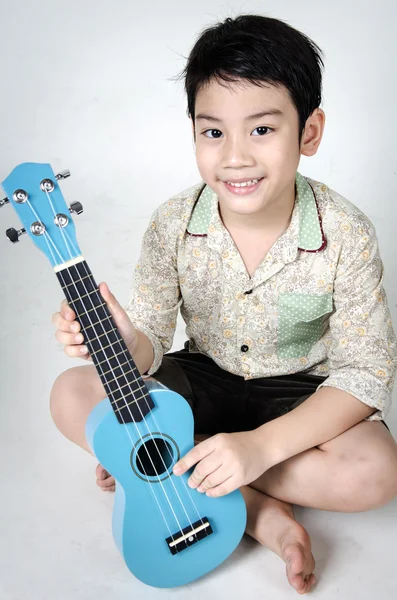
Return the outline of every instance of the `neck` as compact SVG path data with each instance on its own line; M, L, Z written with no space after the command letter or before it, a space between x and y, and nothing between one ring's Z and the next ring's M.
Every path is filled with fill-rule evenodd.
M141 421L144 417L154 406L153 402L128 349L113 320L108 308L101 295L86 261L81 257L80 262L57 269L57 276L69 304L76 314L84 339L118 421L124 423L135 421Z

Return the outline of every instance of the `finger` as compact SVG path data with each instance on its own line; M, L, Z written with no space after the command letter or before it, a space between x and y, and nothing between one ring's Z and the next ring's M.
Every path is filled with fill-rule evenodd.
M199 462L191 475L188 480L188 486L194 489L198 487L203 481L207 477L215 471L221 466L222 462L220 458L216 458L216 454L213 452Z
M69 333L62 331L58 329L55 334L55 339L59 342L64 345L80 345L84 342L84 338L82 333L74 334L76 333Z
M69 321L73 321L76 317L75 313L69 305L66 299L64 299L61 304L61 310L60 310L62 317Z
M100 292L110 311L116 323L119 327L123 327L124 324L130 324L130 320L124 309L110 290L108 285L105 282L101 282L98 287Z
M175 464L173 471L175 475L181 475L184 473L200 460L201 460L211 453L215 449L211 438L207 439L191 449L186 455Z
M228 479L229 475L226 472L224 466L220 465L218 468L205 477L197 489L198 492L202 493L221 484Z
M232 475L226 479L219 485L210 489L205 494L210 497L218 497L223 496L236 490L239 486L237 481Z
M75 344L77 345L67 345L64 347L64 351L67 356L72 357L76 357L88 359L89 351L86 345Z
M59 311L53 315L52 319L52 323L55 325L56 329L63 331L69 331L74 333L78 333L81 329L80 324L76 321L71 321L64 319Z

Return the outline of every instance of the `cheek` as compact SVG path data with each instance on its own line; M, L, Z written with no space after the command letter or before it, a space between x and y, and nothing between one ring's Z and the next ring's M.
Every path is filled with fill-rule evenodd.
M209 148L204 148L201 144L196 144L196 160L198 168L201 174L206 173L211 173L215 164L216 164L215 159L215 153Z
M285 168L299 160L299 156L298 148L296 149L289 144L279 143L272 146L272 152L268 156L267 164L272 165L275 169L279 168L284 170Z

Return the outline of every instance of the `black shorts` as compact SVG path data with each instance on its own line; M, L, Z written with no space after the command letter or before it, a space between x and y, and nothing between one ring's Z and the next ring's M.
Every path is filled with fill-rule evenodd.
M286 413L295 408L313 394L326 377L300 373L282 376L258 378L246 380L221 368L209 357L200 353L189 353L187 341L184 348L178 351L165 354L160 367L152 376L170 389L182 395L189 403L193 411L196 434L206 434L227 433L252 430Z

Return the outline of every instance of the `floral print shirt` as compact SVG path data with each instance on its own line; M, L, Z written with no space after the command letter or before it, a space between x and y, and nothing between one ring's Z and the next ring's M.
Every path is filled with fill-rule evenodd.
M154 374L161 364L163 354L171 349L179 309L186 326L190 352L207 354L223 369L248 379L305 372L327 378L318 387L331 386L350 393L365 404L377 409L367 420L384 419L389 410L397 365L397 346L383 285L383 267L373 224L357 207L322 183L303 176L298 172L296 176L296 198L289 226L274 244L251 278L241 256L219 213L217 194L202 182L175 196L157 208L144 235L140 257L135 269L132 294L125 309L135 327L148 337L154 347L154 361L147 374Z

